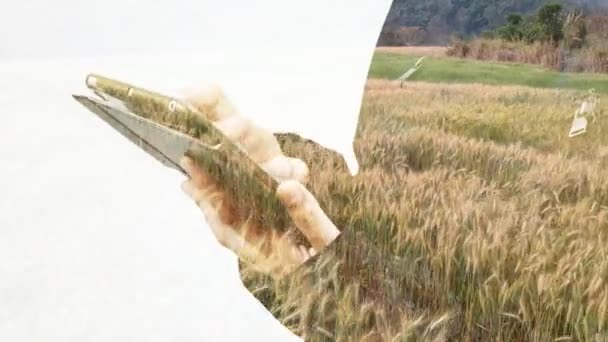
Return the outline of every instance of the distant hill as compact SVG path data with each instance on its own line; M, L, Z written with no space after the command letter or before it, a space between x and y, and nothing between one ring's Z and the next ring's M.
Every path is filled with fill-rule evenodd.
M600 9L608 9L608 0L566 0L562 1L540 0L400 0L394 0L378 43L383 46L390 45L421 45L444 44L448 42L451 36L469 37L478 35L485 31L493 29L503 24L507 15L513 13L519 13L525 15L532 15L543 5L550 2L557 2L563 4L567 9L578 8L591 12Z

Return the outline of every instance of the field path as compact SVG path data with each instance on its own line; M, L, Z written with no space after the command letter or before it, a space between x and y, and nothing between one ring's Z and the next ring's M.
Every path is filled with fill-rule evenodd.
M444 46L398 46L396 47L377 47L376 52L407 55L416 56L441 57L445 57L448 48Z

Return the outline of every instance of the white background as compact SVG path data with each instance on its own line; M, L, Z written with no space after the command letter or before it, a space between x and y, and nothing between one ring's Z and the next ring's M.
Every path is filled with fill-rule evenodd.
M71 93L86 93L83 82L88 72L100 73L144 87L169 93L206 83L219 83L243 113L270 130L295 132L352 156L351 146L365 80L373 50L391 1L368 0L158 1L30 1L0 3L0 341L279 341L298 340L272 317L240 283L235 257L217 244L195 206L180 191L181 176L159 164L73 100Z

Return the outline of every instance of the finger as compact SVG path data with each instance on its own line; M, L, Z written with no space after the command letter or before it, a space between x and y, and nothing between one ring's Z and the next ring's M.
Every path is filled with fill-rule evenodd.
M206 221L217 240L221 245L243 258L254 262L266 273L277 275L283 274L290 269L306 261L310 256L305 247L301 246L293 246L286 237L287 235L268 236L257 231L255 226L247 223L235 222L231 217L232 213L224 199L224 193L220 191L206 190L197 187L191 179L183 183L182 187L186 193L190 195L200 208ZM272 245L270 254L265 254L264 242L270 240Z
M196 186L190 179L182 184L182 189L191 197L201 210L206 221L212 230L217 240L225 247L230 249L237 254L246 247L251 248L247 240L247 229L240 233L235 230L235 227L244 224L237 220L230 204L226 199L226 193L212 188L203 189Z
M201 202L205 201L217 209L219 202L223 199L222 193L214 189L208 188L201 188L196 185L191 179L182 183L182 189L196 204L200 206Z
M229 249L236 254L239 255L248 250L249 250L249 245L245 239L235 231L231 225L226 224L213 204L207 198L203 197L198 203L207 223L218 241L221 245Z
M245 218L243 212L239 210L230 192L226 191L220 183L215 180L216 179L194 164L194 162L189 157L183 157L180 162L182 167L192 178L182 184L182 190L191 197L196 204L202 207L201 202L205 201L218 212L219 219L225 224L231 226L235 229L244 223ZM251 233L257 233L253 229Z
M189 90L184 93L184 100L195 108L209 120L215 122L231 116L235 114L236 110L232 103L228 100L224 93L218 85L211 85L197 90Z
M186 100L208 119L212 121L216 127L230 139L244 149L249 156L257 163L262 163L282 154L280 146L272 133L257 126L243 116L239 114L235 107L226 97L219 87L215 86L211 86L189 94L185 96Z
M217 210L217 206L212 203L213 201L206 196L200 195L201 191L195 191L194 194L195 200L200 209L207 224L218 242L224 247L230 250L237 255L250 258L255 256L254 249L248 242L243 235L237 233L231 224L226 223L226 220L222 217L221 212Z
M280 146L275 136L270 132L262 128L257 126L250 120L236 113L231 116L216 121L215 126L233 142L242 148L249 156L253 160L258 163L263 163L277 156L283 155Z
M211 187L209 186L217 185L213 178L206 172L202 169L190 158L184 155L180 160L180 165L188 175L194 184L196 186L202 188Z
M270 132L249 122L245 131L237 142L256 163L264 163L278 156L283 155L281 148L275 136Z
M290 180L280 184L277 190L277 195L282 202L286 207L292 219L297 227L309 241L315 250L319 251L331 243L340 233L340 232L323 211L314 197L303 185L296 181Z
M219 211L219 215L223 222L228 225L236 223L237 219L237 215L232 202L223 187L211 176L206 172L194 164L194 162L189 157L183 157L180 162L182 166L191 177L191 179L181 184L183 191L187 194L200 206L201 201L206 200Z
M233 227L233 230L244 223L243 213L238 211L231 196L219 186L214 183L204 187L200 187L191 180L189 180L182 183L182 188L185 193L188 194L197 205L202 208L205 203L208 203L218 214L219 219L226 225Z
M309 170L306 164L300 159L287 157L283 155L280 155L260 165L263 169L280 182L291 180L295 180L301 183L305 183L308 180Z
M186 97L191 104L213 122L216 127L232 141L241 147L253 161L259 164L276 179L280 181L292 179L305 182L308 176L308 169L303 161L284 156L276 137L270 132L256 125L239 113L226 97L219 87L211 86L191 94Z
M250 129L250 122L244 118L240 116L236 115L231 116L223 119L215 123L215 126L232 141L235 142L242 140L245 135Z

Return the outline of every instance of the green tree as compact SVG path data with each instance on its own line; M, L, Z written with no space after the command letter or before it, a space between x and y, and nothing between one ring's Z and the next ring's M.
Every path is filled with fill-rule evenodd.
M498 37L504 40L511 41L521 40L524 36L524 30L522 26L524 19L522 15L515 13L513 13L506 16L507 24L503 26L498 28L496 31Z
M563 39L564 33L563 34L564 19L562 12L563 8L562 5L555 3L551 3L544 6L539 10L536 18L536 22L541 32L543 40L550 41L556 43Z
M467 38L474 37L484 32L488 35L492 32L498 37L497 27L506 25L519 26L524 39L529 41L542 40L562 40L563 30L561 23L563 19L561 6L553 4L558 0L408 0L394 0L386 21L386 28L391 28L403 26L412 27L419 27L427 32L426 43L442 44L449 41L449 37L457 33ZM608 0L559 0L563 5L563 12L576 8L583 9L585 13L591 13L600 8L608 6ZM510 21L508 17L510 13L521 13L523 21L519 23ZM517 30L510 32L517 37ZM520 20L518 16L511 20Z
M532 43L539 40L542 40L544 36L543 30L542 29L538 23L534 22L526 26L524 30L523 31L523 36L524 38L528 43Z
M522 15L517 13L512 13L507 16L507 18L506 18L509 25L518 26L523 23L524 20Z

